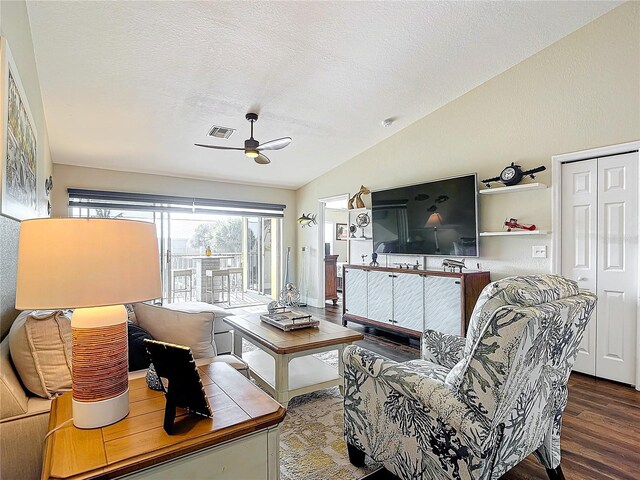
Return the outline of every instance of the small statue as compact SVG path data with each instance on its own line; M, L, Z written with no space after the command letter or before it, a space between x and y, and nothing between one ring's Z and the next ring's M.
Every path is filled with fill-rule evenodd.
M365 260L368 255L364 254L361 255L362 261L363 266L365 264Z
M365 205L362 199L362 195L370 194L370 190L362 184L359 191L359 192L354 195L348 202L348 209L354 209L354 200L356 203L355 208L364 208Z
M371 256L372 260L368 266L377 267L379 266L379 263L377 261L378 254L375 252L373 252Z
M284 306L291 306L298 307L300 303L300 293L298 289L291 283L287 283L284 289L281 291L279 299L279 305Z
M268 313L271 314L275 313L280 309L282 308L277 301L271 301L267 306Z

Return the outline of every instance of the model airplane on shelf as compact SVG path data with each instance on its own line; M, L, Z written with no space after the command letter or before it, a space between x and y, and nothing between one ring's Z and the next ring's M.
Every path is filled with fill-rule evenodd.
M520 165L516 165L513 161L510 166L505 167L502 171L499 176L481 180L481 182L485 184L487 188L491 187L491 182L501 182L506 186L512 186L518 184L525 176L529 176L531 179L535 179L535 174L540 172L546 170L545 166L537 167L529 170L523 171Z
M509 218L511 219L505 221L504 224L507 228L507 231L512 231L512 229L522 229L530 231L533 231L537 229L536 225L528 225L530 226L523 225L518 223L517 219L513 218Z
M446 270L449 269L449 271L454 272L456 268L459 268L460 273L462 273L462 268L466 268L465 261L464 259L460 260L456 260L447 258L442 261L442 266L444 271L448 271Z

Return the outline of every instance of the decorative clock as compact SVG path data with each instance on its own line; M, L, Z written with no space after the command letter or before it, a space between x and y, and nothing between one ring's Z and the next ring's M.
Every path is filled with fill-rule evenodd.
M497 182L499 181L506 186L512 186L518 184L526 176L530 176L531 179L535 179L535 174L540 172L546 170L545 166L537 167L529 170L523 171L520 165L518 165L513 162L511 164L503 169L499 176L482 180L488 189L491 187L491 182Z

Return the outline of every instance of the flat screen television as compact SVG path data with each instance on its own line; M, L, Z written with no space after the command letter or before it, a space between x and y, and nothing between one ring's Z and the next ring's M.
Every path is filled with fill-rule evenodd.
M374 251L380 254L463 256L475 257L479 255L478 246L477 174L469 174L461 176L402 187L388 189L372 192L372 223Z

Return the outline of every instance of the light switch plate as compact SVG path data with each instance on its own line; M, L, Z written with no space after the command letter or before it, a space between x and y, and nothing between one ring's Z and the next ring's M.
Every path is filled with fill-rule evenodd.
M545 246L533 246L532 249L532 258L547 258L547 247Z

